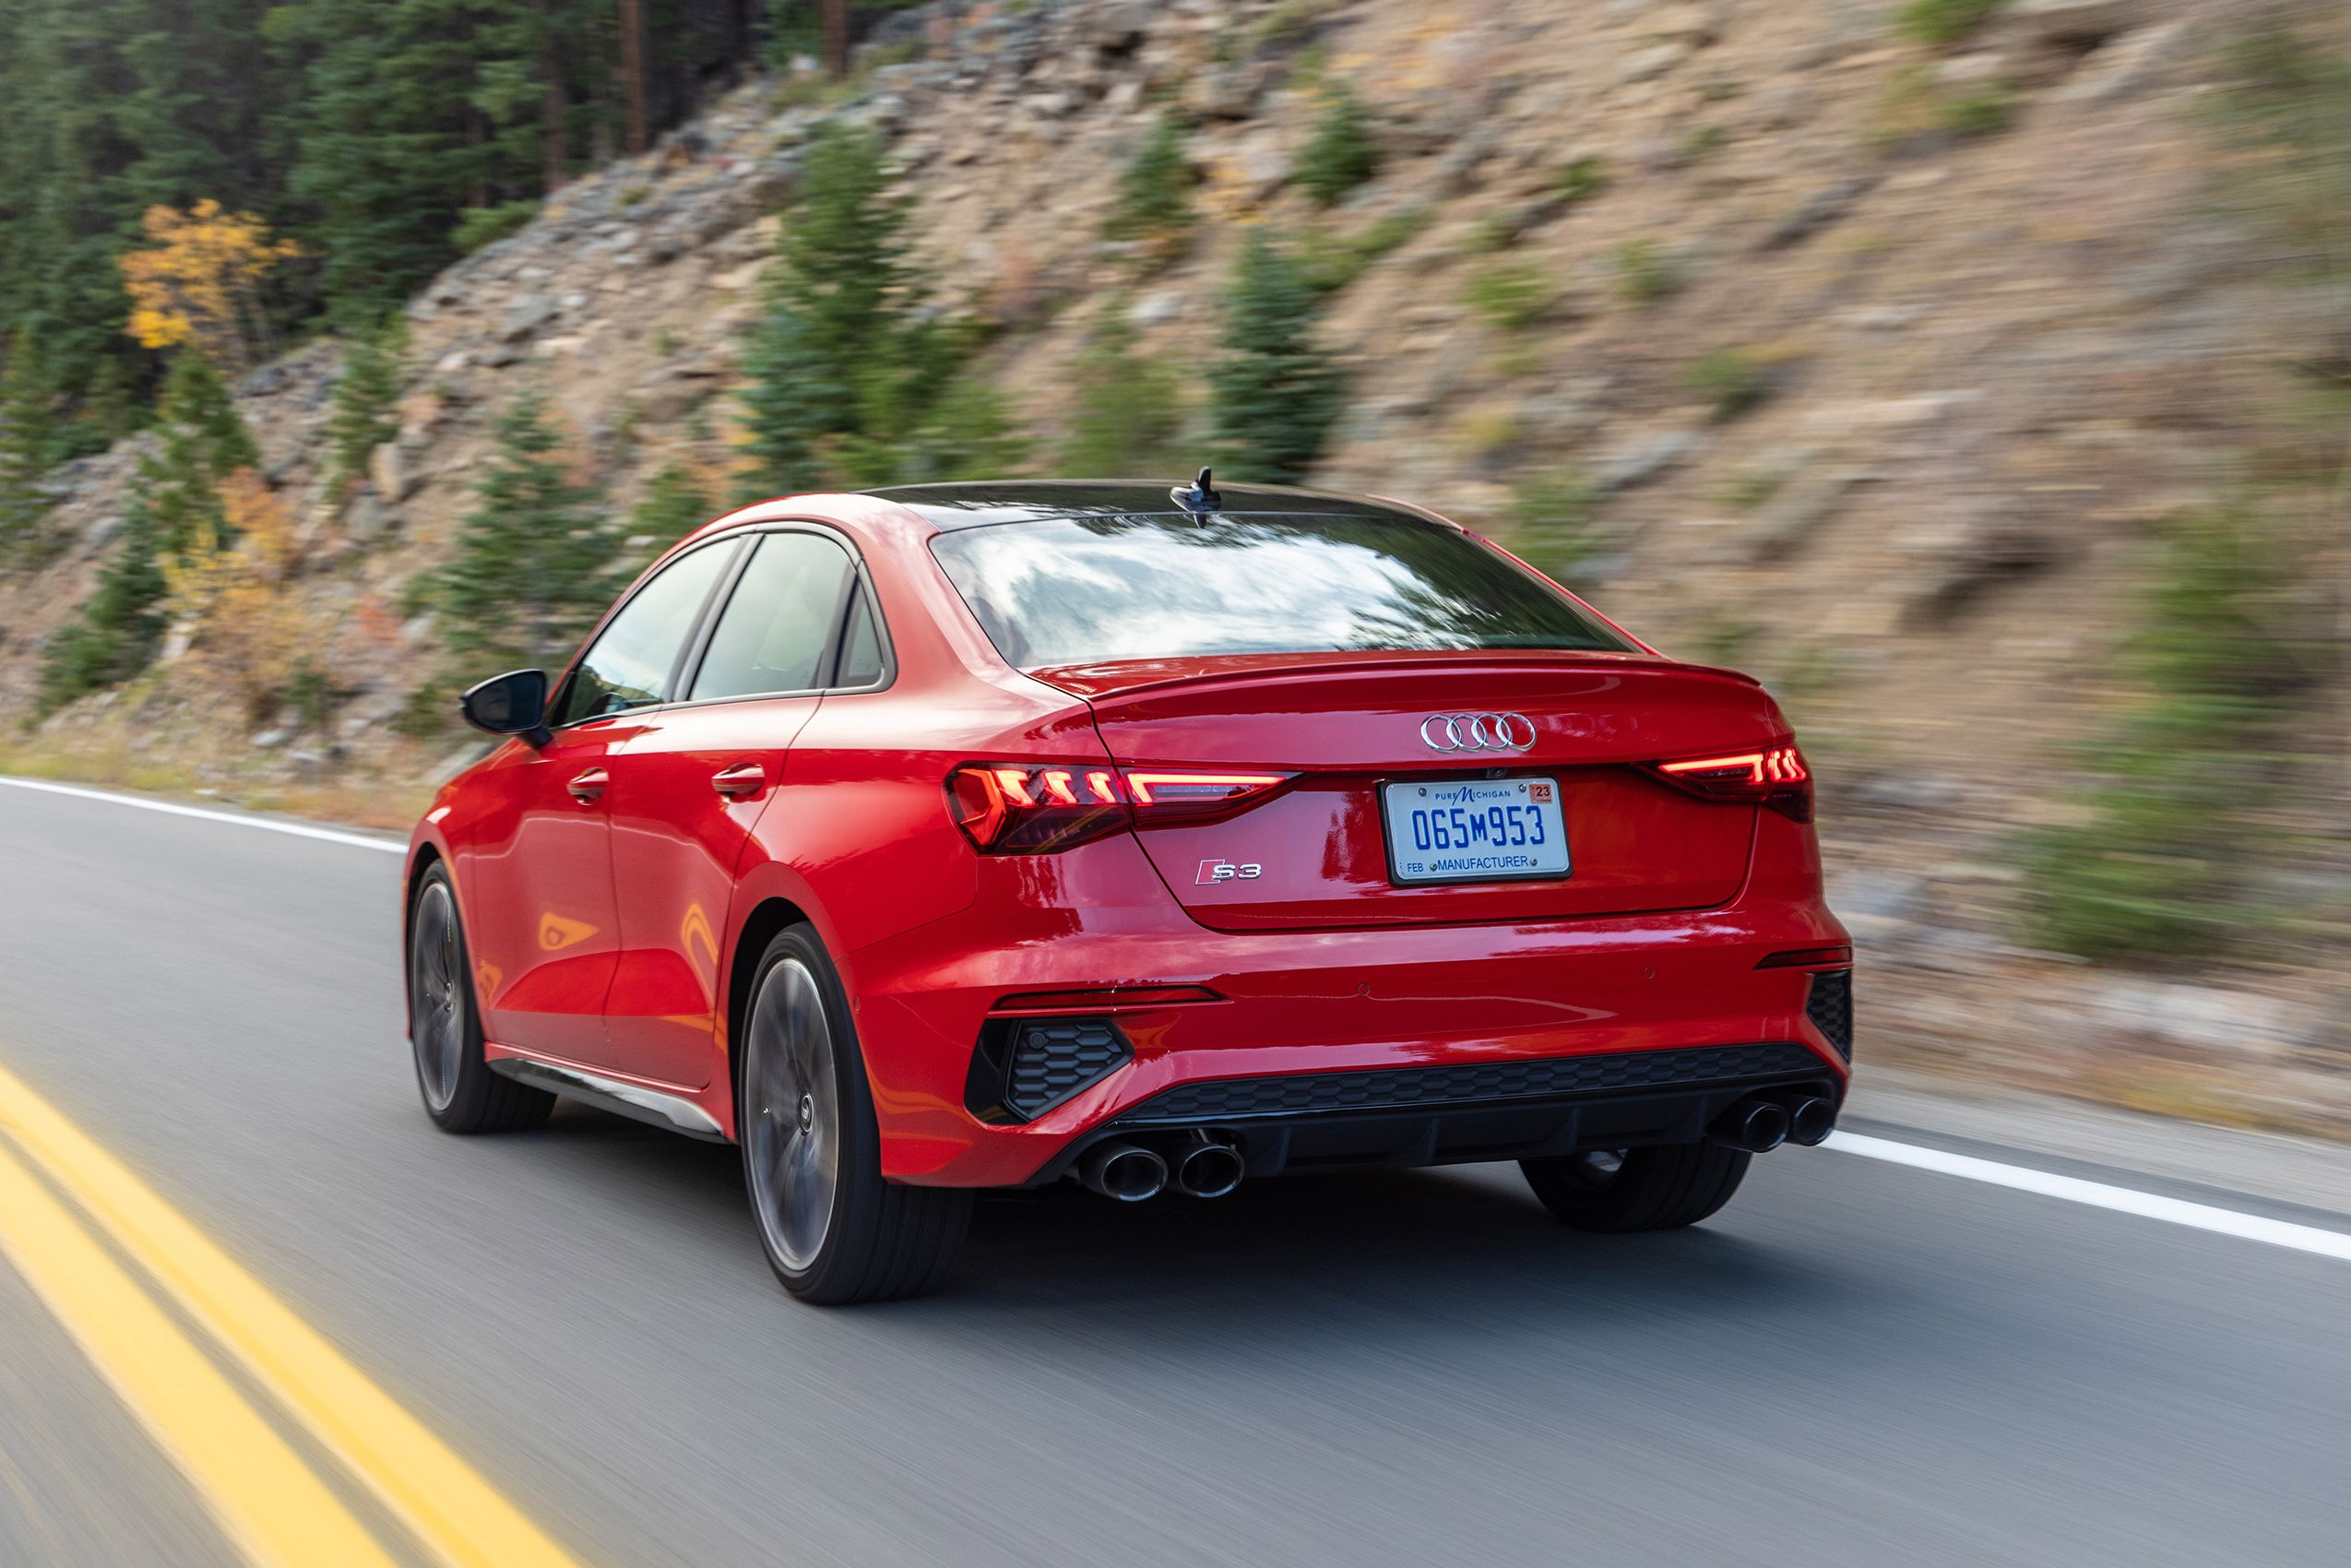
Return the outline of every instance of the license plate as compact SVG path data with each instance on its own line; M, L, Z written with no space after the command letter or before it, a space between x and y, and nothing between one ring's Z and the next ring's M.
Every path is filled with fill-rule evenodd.
M1518 778L1385 784L1381 790L1392 878L1397 884L1451 883L1568 876L1571 865L1558 787L1553 778Z

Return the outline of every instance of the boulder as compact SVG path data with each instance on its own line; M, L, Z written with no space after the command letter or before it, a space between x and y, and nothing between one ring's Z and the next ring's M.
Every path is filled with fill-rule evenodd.
M527 339L553 319L561 312L558 303L545 294L524 294L512 302L500 320L496 334L502 342L512 344Z

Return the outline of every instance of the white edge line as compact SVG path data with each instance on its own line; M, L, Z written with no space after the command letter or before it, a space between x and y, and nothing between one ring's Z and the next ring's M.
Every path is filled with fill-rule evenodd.
M167 814L212 821L377 851L404 854L408 846L401 842L301 823L194 807L101 790L25 778L0 777L0 785L108 802Z
M2351 1261L2351 1234L2266 1218L2131 1189L1843 1131L1833 1134L1824 1147L1854 1155L2224 1235L2278 1246L2343 1261Z
M1829 1149L1937 1173L2345 1261L2351 1262L2351 1233L2334 1231L1924 1146L1839 1131L1823 1146ZM46 781L0 777L0 785L99 801L168 814L222 823L383 852L405 853L403 843L310 825L200 808Z

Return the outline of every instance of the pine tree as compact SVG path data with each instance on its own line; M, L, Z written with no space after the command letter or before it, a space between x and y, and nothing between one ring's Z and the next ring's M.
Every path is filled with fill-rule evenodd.
M290 192L319 211L315 236L325 259L323 280L332 300L374 315L398 303L457 254L450 239L458 210L544 194L543 17L531 7L486 0L300 0L272 22L273 30L303 63L298 154L289 176Z
M744 358L748 384L741 394L752 466L743 478L746 497L810 489L837 474L858 483L881 483L924 469L918 433L937 423L940 406L970 348L968 330L922 317L923 290L905 232L911 214L908 199L893 194L882 143L869 132L831 125L819 136L767 283L767 311ZM949 444L989 445L999 435L975 433L967 401L961 435L939 432L941 461Z
M1134 351L1134 333L1121 315L1113 312L1098 330L1095 341L1077 365L1071 431L1061 454L1062 470L1073 477L1127 477L1182 472L1185 454L1181 447L1184 412L1177 378L1166 365Z
M397 436L399 423L396 409L404 371L406 336L404 317L396 313L386 316L380 327L354 334L348 341L342 373L336 384L327 434L330 448L329 491L339 495L351 483L365 475L374 450Z
M1004 478L1027 462L1030 447L1006 407L1002 391L980 374L967 374L954 376L890 453L895 460L874 482L945 482Z
M684 457L669 459L648 481L645 492L628 518L628 532L632 540L643 539L658 552L712 517L716 511L698 468Z
M1318 204L1328 208L1372 176L1379 165L1381 150L1373 135L1368 112L1353 91L1342 85L1332 89L1312 137L1300 152L1293 179Z
M220 485L236 470L258 467L258 455L219 376L200 354L184 350L174 357L159 410L161 438L158 447L143 455L119 542L80 618L60 632L45 653L41 707L44 712L138 673L151 661L164 629L165 560L184 553L202 538L226 542L235 535L220 499Z
M1306 479L1343 407L1344 375L1331 355L1313 341L1319 297L1290 255L1261 235L1252 235L1243 248L1226 303L1223 355L1210 369L1217 468L1232 476L1262 482L1292 483Z
M1163 114L1121 175L1117 196L1103 229L1107 238L1142 242L1152 259L1168 259L1179 252L1194 220L1189 193L1193 176L1184 153L1184 125L1172 113Z
M747 501L816 489L824 483L823 443L843 422L848 402L847 390L829 379L833 368L818 352L805 317L797 309L776 303L749 337L742 366L748 381L740 393L748 464L742 477L738 499Z
M830 386L853 389L873 366L902 359L900 339L922 301L906 232L911 218L911 198L892 195L884 146L876 135L832 123L821 133L809 156L801 184L802 196L783 232L769 294L773 307L799 315Z
M0 558L35 544L50 502L42 487L53 453L53 422L49 381L37 338L27 328L19 328L9 345L4 372L0 370Z
M549 420L544 397L534 390L517 399L500 419L495 431L496 447L476 486L477 505L464 521L457 555L437 580L433 600L442 619L442 644L469 675L486 675L505 668L552 664L562 658L611 598L615 542L588 509L589 494L570 480L559 451L562 440Z

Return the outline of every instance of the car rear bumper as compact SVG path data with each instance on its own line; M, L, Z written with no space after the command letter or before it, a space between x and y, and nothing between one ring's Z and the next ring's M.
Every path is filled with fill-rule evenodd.
M1538 924L1258 933L1207 932L1158 899L1122 903L1107 882L1099 900L1064 885L1046 931L1025 936L1005 919L954 918L851 956L851 985L883 1134L884 1171L921 1185L1015 1186L1053 1178L1089 1143L1126 1129L1203 1127L1233 1134L1255 1174L1326 1164L1425 1164L1694 1139L1714 1114L1749 1091L1799 1086L1840 1100L1847 1058L1811 1015L1816 969L1757 967L1771 955L1849 940L1818 897L1748 889L1731 904L1709 910ZM1041 1019L1108 1021L1120 1038L1110 1069L1041 1109L1003 1105L1002 1061L979 1049L991 1031ZM1215 999L1129 1007L1116 994L1039 1012L1005 1004L1025 993L1146 985L1204 987ZM1104 1065L1081 1052L1080 1080Z
M1808 1046L1787 1040L1745 1046L1682 1048L1448 1066L1200 1081L1179 1086L1119 1112L1097 1129L1072 1140L1030 1182L1039 1185L1070 1172L1094 1144L1119 1137L1146 1144L1207 1130L1238 1145L1252 1179L1295 1170L1427 1165L1561 1157L1585 1150L1696 1142L1736 1104L1756 1095L1789 1101L1815 1096L1841 1104L1844 1081Z

